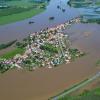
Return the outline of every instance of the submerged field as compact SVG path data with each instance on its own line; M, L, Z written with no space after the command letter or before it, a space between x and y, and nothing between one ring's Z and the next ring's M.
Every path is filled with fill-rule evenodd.
M92 0L69 0L68 4L72 7L77 8L80 12L80 13L83 17L83 22L90 23L96 23L100 24L100 1L98 0L90 1Z

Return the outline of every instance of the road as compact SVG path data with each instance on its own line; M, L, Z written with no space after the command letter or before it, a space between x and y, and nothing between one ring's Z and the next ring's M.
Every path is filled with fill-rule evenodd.
M86 81L85 81L77 86L72 88L66 92L63 93L59 95L52 98L51 100L57 100L61 98L74 91L75 91L80 88L86 85L91 82L100 77L100 72L98 72L98 73L94 75L94 76L90 78Z

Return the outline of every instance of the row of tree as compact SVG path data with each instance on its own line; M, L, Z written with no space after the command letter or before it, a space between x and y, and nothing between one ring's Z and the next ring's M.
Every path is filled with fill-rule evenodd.
M17 40L12 41L5 44L0 44L0 50L7 48L14 44Z

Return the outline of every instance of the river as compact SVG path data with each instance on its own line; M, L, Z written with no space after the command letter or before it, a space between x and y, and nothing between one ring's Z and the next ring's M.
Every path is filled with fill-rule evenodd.
M0 25L0 43L4 43L15 39L17 38L19 41L19 39L23 39L24 37L29 36L27 35L36 31L38 31L47 27L52 27L58 24L63 23L67 20L68 20L75 17L79 15L79 12L75 9L68 6L67 3L68 0L51 0L48 6L47 5L47 9L42 13L40 13L40 14L28 19L26 19L22 21L20 21L13 23L5 25ZM63 8L67 10L65 12L61 12L63 11L59 9L58 10L57 5L60 5L63 10ZM50 22L49 17L50 17L53 16L55 17L55 20L51 21ZM35 23L30 25L29 22L30 21L34 21Z

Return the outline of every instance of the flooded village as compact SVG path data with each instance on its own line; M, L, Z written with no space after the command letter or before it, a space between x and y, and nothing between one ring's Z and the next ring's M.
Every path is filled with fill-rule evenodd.
M49 100L54 100L56 99L52 97L57 97L56 100L86 100L90 97L90 100L100 100L100 45L99 47L100 41L100 0L81 0L77 2L77 0L6 0L2 2L0 0L0 5L2 4L4 6L0 6L0 100L46 100L51 99Z
M70 25L74 23L79 23L81 19L79 18L81 17L76 17L78 18L75 18L66 22L66 23L58 25L56 27L48 29L49 28L41 30L41 32L39 32L33 33L29 35L28 39L25 40L26 44L24 47L21 46L24 45L20 43L16 43L17 47L21 48L25 48L25 50L24 54L20 55L21 54L17 54L12 58L7 59L9 60L2 58L0 60L0 66L1 66L0 70L2 73L12 68L16 67L22 69L22 68L26 68L30 70L33 70L39 67L45 67L52 68L54 66L58 66L56 65L63 64L65 61L66 65L68 62L69 64L71 60L83 55L84 55L84 53L79 51L78 49L74 48L75 49L70 48L70 42L68 38L68 35L63 34L63 30L64 30Z

